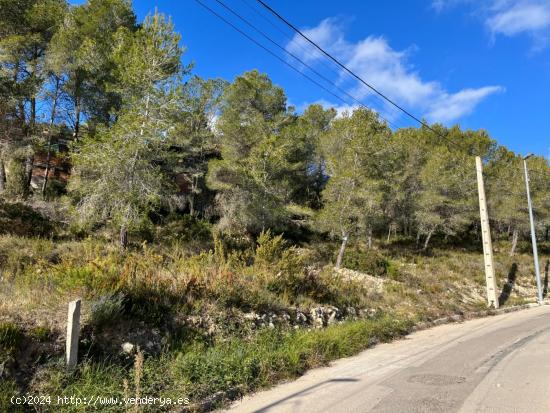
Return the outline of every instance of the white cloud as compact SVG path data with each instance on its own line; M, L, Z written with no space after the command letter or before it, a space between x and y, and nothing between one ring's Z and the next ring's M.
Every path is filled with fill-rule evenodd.
M325 19L316 27L304 30L305 34L344 63L349 68L360 77L396 102L418 112L433 122L451 122L472 112L481 101L490 95L502 90L500 86L487 86L476 89L465 89L454 93L446 90L439 82L423 80L418 72L407 63L413 48L402 51L395 51L384 37L369 36L355 43L346 40L340 22L335 19ZM382 100L372 99L373 91L340 71L339 85L361 101L369 97L370 106L374 105L384 117L395 119L396 113ZM312 64L324 57L318 53L313 52L314 48L299 37L295 37L287 46L290 51Z
M302 31L308 38L313 39L326 50L329 49L331 53L343 54L347 53L348 44L345 40L338 20L334 18L328 18L321 21L319 25L315 27L303 30ZM309 43L302 36L296 35L286 46L287 50L301 57L306 62L311 62L323 58L323 54Z
M534 1L518 1L511 4L501 5L495 9L495 13L486 20L487 25L494 34L500 33L509 36L513 36L522 33L527 32L536 34L550 27L550 2L545 3Z
M535 49L541 49L549 43L550 35L550 1L546 0L489 0L486 2L475 2L471 0L432 0L432 7L439 12L461 3L467 3L472 5L477 14L481 16L485 25L493 36L502 35L510 37L522 34L528 34L533 38Z
M437 12L441 12L447 9L460 3L469 3L473 0L432 0L432 4L431 5Z
M450 95L448 94L443 94L441 100L433 104L430 112L426 116L429 121L437 120L441 122L447 122L459 118L472 112L479 103L488 96L492 94L504 91L503 87L495 86L488 86L477 89L466 89Z

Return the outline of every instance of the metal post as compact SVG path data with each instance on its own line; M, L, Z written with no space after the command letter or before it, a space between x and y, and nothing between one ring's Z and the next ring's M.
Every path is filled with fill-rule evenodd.
M542 293L541 282L538 255L537 242L536 237L534 217L532 207L531 194L530 196L529 178L527 164L527 159L534 155L530 154L523 158L525 177L527 195L530 223L532 243L536 279L537 287L538 301L541 305L543 300Z
M487 298L489 306L496 308L500 307L497 295L496 280L494 272L493 259L493 252L489 221L483 177L482 162L480 157L476 157L476 166L478 189L480 212L482 239L484 259L486 280L487 292Z

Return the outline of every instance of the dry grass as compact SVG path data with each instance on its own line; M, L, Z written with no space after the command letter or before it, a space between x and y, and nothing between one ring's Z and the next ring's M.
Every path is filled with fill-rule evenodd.
M483 261L480 251L435 249L427 256L402 248L381 247L370 253L374 262L353 261L372 269L377 276L358 271L342 270L336 274L331 266L320 263L315 248L287 248L279 237L266 237L254 249L230 250L218 239L213 250L194 254L178 244L171 247L151 247L146 244L125 254L107 243L92 239L54 243L46 240L0 235L0 263L2 270L0 289L0 321L13 323L21 328L24 342L38 342L33 336L63 337L67 302L77 297L83 297L83 322L86 337L111 337L124 331L159 329L170 336L169 344L158 354L136 359L133 364L114 353L106 355L88 347L76 375L68 376L63 370L59 349L51 361L30 366L26 384L39 394L67 395L86 392L123 395L129 392L153 395L188 394L196 400L218 391L236 388L248 391L300 374L306 369L361 350L376 340L384 340L404 333L412 323L463 312L476 311L486 307ZM321 331L292 330L279 327L274 330L247 331L234 320L247 311L285 310L291 306L306 309L323 304L374 309L382 316L373 320L348 321ZM495 262L499 290L504 289L513 267L517 268L506 306L534 300L535 292L532 258L524 249L513 258L505 254L506 244L497 244ZM221 324L205 339L204 331L191 331L181 322L185 317L212 316L217 313L224 314ZM103 308L101 322L92 316L92 304L110 299L114 293L122 294L124 305ZM7 381L2 385L11 392L20 385ZM540 259L548 260L547 252Z

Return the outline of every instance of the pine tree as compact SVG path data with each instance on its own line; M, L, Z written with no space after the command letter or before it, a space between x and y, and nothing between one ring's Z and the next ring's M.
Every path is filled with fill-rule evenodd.
M337 269L341 264L349 237L362 233L371 237L373 229L382 217L382 174L384 154L384 146L391 137L391 132L387 126L380 121L375 113L364 109L357 109L351 114L346 114L341 118L334 120L329 131L322 136L322 151L329 180L322 193L323 207L318 217L318 221L321 227L342 240L336 263Z
M119 34L113 57L116 64L117 92L123 97L121 110L114 125L110 128L102 127L96 135L85 137L73 158L78 178L72 182L73 193L79 198L78 213L82 222L93 223L106 221L119 228L120 247L126 248L128 241L128 231L135 228L148 218L148 213L161 202L164 196L172 191L161 167L173 130L170 120L176 105L177 88L182 74L180 59L182 51L179 46L180 36L174 32L172 23L158 13L146 18L142 27L135 33L128 31Z
M295 116L286 109L286 97L282 89L273 85L269 78L256 71L252 71L240 76L226 90L222 112L216 127L220 135L221 160L212 160L209 164L207 182L210 188L217 191L217 209L220 216L219 227L224 231L257 234L268 228L282 231L289 222L290 216L287 206L291 203L293 190L289 172L292 168L293 141L286 138L280 131L287 125L295 121Z

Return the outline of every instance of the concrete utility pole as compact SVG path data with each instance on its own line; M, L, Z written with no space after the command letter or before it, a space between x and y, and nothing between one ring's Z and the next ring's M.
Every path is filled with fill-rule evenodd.
M489 220L486 199L483 177L483 169L482 162L480 157L476 157L476 167L479 199L483 249L484 258L488 305L496 308L500 307L497 295L496 278L495 279L493 260L493 251Z
M539 304L542 304L543 298L542 293L540 272L539 265L537 244L533 211L532 206L529 183L529 178L527 164L527 160L534 154L529 154L523 158L527 197L530 221L532 244L536 278L538 299Z

